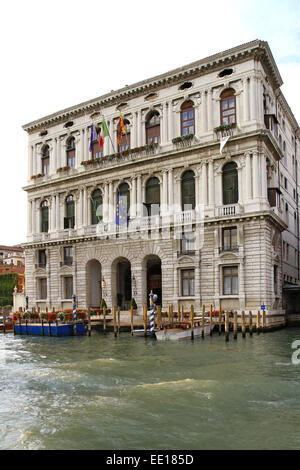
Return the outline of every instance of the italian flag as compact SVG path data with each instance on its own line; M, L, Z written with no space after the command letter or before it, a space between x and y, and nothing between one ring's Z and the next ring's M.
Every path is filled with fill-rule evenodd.
M105 121L103 117L103 119L101 124L101 128L99 138L99 148L101 149L103 148L104 138L105 137L109 136L109 132Z

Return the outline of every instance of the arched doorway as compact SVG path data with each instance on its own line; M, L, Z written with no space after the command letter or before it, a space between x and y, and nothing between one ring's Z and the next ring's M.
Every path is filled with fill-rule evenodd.
M121 257L114 261L112 265L112 294L113 304L120 307L121 310L128 310L131 298L132 298L131 265L130 261L128 259Z
M146 265L147 287L147 304L149 304L149 295L151 291L157 295L157 299L156 304L162 306L162 278L161 259L156 255L149 255L145 261Z
M101 272L101 265L98 260L92 259L87 263L86 268L86 301L87 307L99 308L102 296L101 277L102 279Z

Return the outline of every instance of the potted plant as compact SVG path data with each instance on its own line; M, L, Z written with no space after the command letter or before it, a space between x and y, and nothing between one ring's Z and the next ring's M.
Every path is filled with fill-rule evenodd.
M58 317L59 321L63 322L65 319L65 314L63 312L59 312L58 315Z

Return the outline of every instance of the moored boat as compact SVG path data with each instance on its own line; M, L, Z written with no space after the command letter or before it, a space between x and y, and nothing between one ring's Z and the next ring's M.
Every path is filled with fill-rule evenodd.
M174 340L187 339L191 339L193 334L193 338L202 336L202 332L203 330L202 326L198 327L191 328L184 325L179 325L173 328L165 328L156 332L156 336L157 340ZM210 325L204 325L204 336L208 336L210 333Z
M82 335L86 334L86 326L83 322L67 323L28 323L30 322L24 323L14 323L14 333L20 335L29 335L52 336L65 336Z

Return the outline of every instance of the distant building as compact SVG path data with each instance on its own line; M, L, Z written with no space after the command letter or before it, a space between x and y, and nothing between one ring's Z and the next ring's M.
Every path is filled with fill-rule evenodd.
M13 295L15 288L18 293L20 293L24 290L25 280L25 265L24 248L17 246L10 246L0 245L0 307L2 306L13 305Z
M25 249L20 246L10 246L0 245L0 265L3 264L8 265L19 266L25 266L25 259L24 250Z
M30 306L63 308L71 306L72 293L76 293L79 307L98 306L103 296L109 307L117 303L123 308L128 308L130 299L134 296L140 312L151 289L158 294L158 301L163 307L194 304L196 311L210 304L224 309L255 310L265 303L267 314L282 315L291 295L299 295L299 126L280 88L283 82L269 47L265 41L256 40L135 84L42 118L23 126L28 134L29 154L28 184L25 188L28 195L28 234L25 246L26 260L26 289ZM90 140L92 124L98 134L104 117L111 138L104 137L104 149L99 148L98 135ZM117 142L120 111L127 131ZM294 287L293 294L285 292L286 285Z

